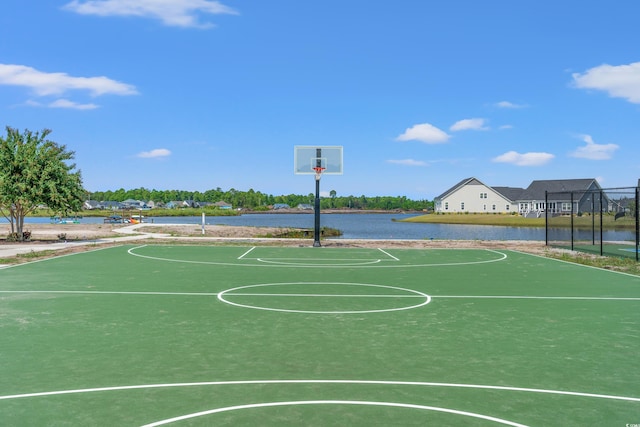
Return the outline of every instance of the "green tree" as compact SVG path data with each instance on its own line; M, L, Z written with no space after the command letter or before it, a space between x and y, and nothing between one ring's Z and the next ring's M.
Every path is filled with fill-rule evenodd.
M82 186L81 173L75 170L75 164L66 163L74 159L74 153L66 151L66 147L45 138L52 132L46 128L41 132L33 132L26 130L22 133L8 126L6 137L0 137L0 212L11 223L11 233L17 233L18 240L23 240L24 218L40 205L47 205L53 212L64 214L80 210L86 193Z

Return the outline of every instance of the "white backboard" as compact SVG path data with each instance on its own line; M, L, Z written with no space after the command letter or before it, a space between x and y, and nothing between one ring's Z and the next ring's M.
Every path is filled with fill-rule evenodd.
M316 174L316 170L313 168L319 167L323 168L322 174L339 175L343 174L343 146L294 146L294 173L299 175Z

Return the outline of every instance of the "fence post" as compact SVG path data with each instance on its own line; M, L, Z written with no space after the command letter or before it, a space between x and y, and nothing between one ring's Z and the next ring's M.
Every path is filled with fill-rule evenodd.
M599 199L600 207L600 254L602 257L603 253L603 202L603 190L600 190L600 201Z
M638 201L640 198L640 187L636 187L636 261L638 261L638 249L640 249L640 247L638 243L639 240L640 242L640 218L638 218Z
M549 191L545 190L545 246L549 246L548 227L548 209L549 211L548 204L548 192Z
M573 192L570 192L570 206L571 204L570 213L570 220L571 234L570 232L571 240L571 248L572 252L574 249L574 196Z

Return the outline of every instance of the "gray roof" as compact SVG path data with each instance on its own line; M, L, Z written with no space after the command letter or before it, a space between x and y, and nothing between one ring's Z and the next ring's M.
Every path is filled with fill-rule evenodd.
M592 190L598 190L601 188L594 178L587 179L576 179L554 180L537 180L532 182L527 189L522 192L518 198L518 200L545 200L545 191L551 193L564 193L566 194L561 194L551 195L553 199L567 199L567 192L578 192Z
M467 185L483 185L492 189L507 199L513 202L518 201L545 200L545 191L552 193L560 193L564 192L566 194L550 194L552 200L567 199L567 193L571 191L576 192L581 192L602 189L595 178L581 179L541 180L532 181L526 189L514 187L503 187L501 186L491 187L483 183L476 178L470 177L462 180L435 198L435 200L440 200L448 196L460 188Z
M435 198L436 200L440 199L440 200L446 197L460 188L467 185L483 185L494 190L508 200L513 201L517 200L518 196L525 190L523 188L507 187L492 187L485 184L476 178L470 177L462 180L452 187L447 190L439 196Z
M510 201L515 201L519 199L521 194L525 191L525 189L516 187L492 187L494 190Z
M442 199L452 193L459 188L465 185L485 185L475 178L471 177L472 178L466 178L447 190L443 193L435 198L435 200Z

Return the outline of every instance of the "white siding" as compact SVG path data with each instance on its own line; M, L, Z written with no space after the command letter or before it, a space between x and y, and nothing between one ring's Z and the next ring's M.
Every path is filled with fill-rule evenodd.
M504 213L517 212L517 205L513 204L489 187L482 184L472 183L463 186L457 189L442 199L436 208L436 211L446 213L461 213L465 212L474 213Z

